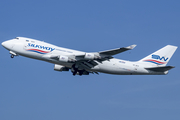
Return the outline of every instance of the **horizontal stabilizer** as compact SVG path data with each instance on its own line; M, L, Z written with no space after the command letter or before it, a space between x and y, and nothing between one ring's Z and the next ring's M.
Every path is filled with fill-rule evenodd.
M164 72L169 70L175 67L173 66L164 66L160 67L156 67L146 68L145 69L157 72Z

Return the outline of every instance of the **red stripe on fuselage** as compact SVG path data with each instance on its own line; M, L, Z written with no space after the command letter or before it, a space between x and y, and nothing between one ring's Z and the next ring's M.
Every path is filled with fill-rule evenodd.
M40 52L45 53L49 53L49 51L44 51L37 49L28 49L26 50L31 50Z

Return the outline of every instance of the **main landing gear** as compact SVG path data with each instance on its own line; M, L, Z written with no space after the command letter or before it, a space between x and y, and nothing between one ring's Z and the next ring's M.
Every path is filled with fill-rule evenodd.
M80 75L83 75L84 70L78 70L78 66L76 66L75 64L73 65L71 70L74 76L78 74L78 75L82 76Z

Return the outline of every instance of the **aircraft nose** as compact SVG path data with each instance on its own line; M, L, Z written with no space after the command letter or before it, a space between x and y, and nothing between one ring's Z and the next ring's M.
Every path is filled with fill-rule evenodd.
M1 44L4 48L6 45L6 41L4 42L2 42Z
M2 46L7 49L11 49L13 45L11 41L9 40L7 41L5 41L1 43Z
M1 45L4 46L4 42L2 42Z

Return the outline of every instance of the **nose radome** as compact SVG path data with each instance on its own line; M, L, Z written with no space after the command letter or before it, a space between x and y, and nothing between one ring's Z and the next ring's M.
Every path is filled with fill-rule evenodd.
M4 46L4 42L2 42L1 45Z
M11 49L13 45L13 41L11 40L7 40L9 41L5 41L1 43L2 46L7 49Z
M5 47L6 41L4 42L3 42L0 44L4 47Z

